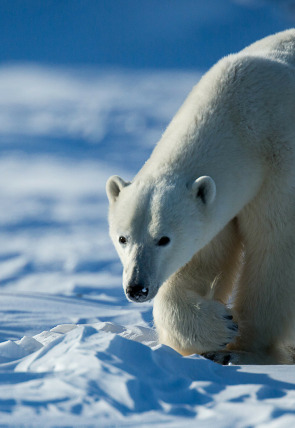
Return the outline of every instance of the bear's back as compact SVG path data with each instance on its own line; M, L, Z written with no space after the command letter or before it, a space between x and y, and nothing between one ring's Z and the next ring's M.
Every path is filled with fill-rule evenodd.
M295 66L295 29L290 29L267 37L254 43L241 51L240 53L244 54L264 57L283 62L291 66Z

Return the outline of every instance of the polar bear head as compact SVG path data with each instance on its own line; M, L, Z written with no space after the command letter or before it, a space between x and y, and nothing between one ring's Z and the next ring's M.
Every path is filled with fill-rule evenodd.
M208 219L212 214L216 191L214 180L205 175L189 183L178 179L176 183L168 179L147 178L143 179L137 178L132 183L126 182L118 176L113 176L108 179L106 190L110 204L109 217L110 235L116 248L123 265L123 288L128 299L138 302L150 300L155 296L160 286L165 280L188 262L197 251L209 242Z

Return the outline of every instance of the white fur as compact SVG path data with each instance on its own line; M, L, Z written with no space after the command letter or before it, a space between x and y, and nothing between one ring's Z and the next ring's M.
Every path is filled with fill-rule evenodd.
M143 284L149 291L147 299L155 297L154 318L160 341L174 348L183 354L203 353L219 362L228 361L238 364L289 362L282 348L291 338L295 320L295 152L295 30L288 30L257 42L239 53L222 59L205 75L191 93L172 121L149 159L130 184L118 178L110 178L107 186L110 203L109 221L110 233L124 266L123 282L124 289L133 284ZM239 334L236 338L236 327L225 304L236 282L237 286L233 309L234 319L239 323ZM157 244L162 236L170 237L170 243L164 246ZM127 238L126 245L119 244L119 235ZM231 341L227 349L220 351Z

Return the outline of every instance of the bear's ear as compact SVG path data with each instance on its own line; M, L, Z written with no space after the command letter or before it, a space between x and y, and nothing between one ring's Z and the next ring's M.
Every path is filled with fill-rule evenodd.
M109 201L110 202L114 202L123 188L130 184L129 182L125 182L121 177L114 175L109 178L106 184L106 191Z
M207 176L202 176L197 179L194 182L192 186L192 191L196 198L200 199L204 204L210 204L214 201L216 194L216 186L214 181L211 177Z

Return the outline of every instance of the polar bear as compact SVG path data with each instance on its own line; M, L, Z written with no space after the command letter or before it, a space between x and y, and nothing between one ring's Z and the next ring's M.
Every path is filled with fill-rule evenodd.
M137 302L144 302L155 298L153 315L160 342L173 348L183 355L197 353L222 364L279 364L292 362L286 347L291 342L295 321L295 60L295 30L291 29L262 39L236 54L225 57L209 70L194 88L170 124L148 160L130 184L117 176L110 177L106 187L110 204L109 215L110 234L123 264L123 286L128 299ZM227 305L234 288L231 310Z

